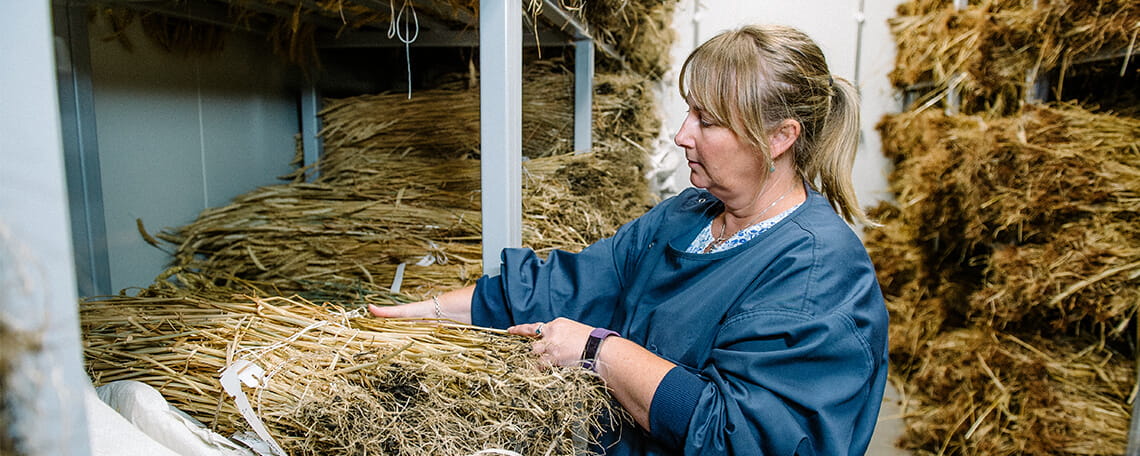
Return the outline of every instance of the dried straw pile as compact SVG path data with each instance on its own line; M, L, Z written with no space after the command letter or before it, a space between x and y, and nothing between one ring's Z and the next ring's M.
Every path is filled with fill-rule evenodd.
M1125 401L1135 377L1130 364L1109 351L1088 345L1086 340L1058 337L1021 339L1011 334L976 328L944 332L926 343L923 357L932 361L917 368L911 376L911 385L923 385L916 396L922 401L909 412L908 429L900 444L920 454L1032 455L1085 455L1122 454L1126 444L1130 407Z
M15 411L9 403L8 390L9 374L17 357L24 355L26 350L24 342L17 332L10 328L8 323L0 318L0 429L6 430L0 437L0 454L11 455L17 455L18 438L10 431L10 427L15 421Z
M293 183L261 188L242 196L229 205L204 211L194 223L158 236L176 246L174 265L166 276L193 281L205 275L248 292L250 287L277 295L300 294L312 299L358 299L374 294L388 294L399 264L406 264L400 292L418 298L472 283L481 273L480 161L465 157L478 154L478 90L456 87L421 91L412 101L397 93L327 100L321 113L325 154L316 165L320 177L313 183L302 182L309 170L301 170ZM551 101L530 112L524 150L535 158L524 163L524 243L542 253L554 248L576 250L614 232L619 225L644 212L651 200L641 172L643 155L637 141L648 141L654 136L651 106L639 105L650 94L645 79L616 75L598 75L600 91L593 110L597 125L596 152L579 155L551 155L542 148L554 147L556 152L568 151L571 104L568 95L572 80L554 64L539 64L528 75L525 87L530 99ZM199 277L185 277L187 272L198 273Z
M867 232L867 245L875 261L892 315L891 348L895 380L913 404L903 445L921 452L991 455L1034 454L1119 454L1124 448L1135 379L1135 316L1140 303L1140 148L1140 120L1094 113L1073 105L1029 106L1016 117L946 115L940 112L910 112L887 118L881 125L885 151L897 165L890 179L899 204L880 206L874 213L884 226Z
M972 1L967 9L956 11L951 0L914 0L900 5L897 16L890 23L898 45L896 68L890 75L892 82L900 87L929 82L934 84L935 96L944 96L946 89L955 84L962 90L962 112L994 111L1009 114L1015 113L1037 77L1052 74L1051 89L1059 94L1064 85L1066 71L1072 63L1101 54L1133 50L1140 32L1140 4L1132 0L990 0Z
M581 0L581 14L585 19L596 39L612 46L625 57L628 68L623 69L654 79L659 79L669 68L671 64L667 51L675 38L671 25L673 13L677 0L654 0L598 1ZM603 58L600 62L611 71L618 71L619 65L611 60Z
M287 184L261 188L236 198L231 205L205 210L194 223L151 236L139 229L156 247L173 247L171 267L139 294L83 303L82 317L90 371L97 383L131 378L152 384L177 406L226 433L244 427L229 400L222 398L216 379L219 369L238 358L254 358L273 375L269 385L255 392L262 417L291 454L470 454L490 447L526 454L572 454L608 423L594 420L622 413L610 410L605 388L583 369L537 369L526 340L470 329L347 317L339 305L314 306L308 302L332 301L348 307L421 298L471 283L482 274L478 107L478 88L458 85L418 91L410 102L403 94L380 94L325 101L321 114L325 153L315 167L298 170ZM619 225L644 212L652 202L643 174L645 154L658 132L651 70L595 73L593 151L572 156L572 77L555 62L527 63L524 95L524 244L542 253L555 248L575 250L614 232ZM667 48L665 26L648 20L666 20L666 5L645 0L615 9L628 28L604 34L644 53L626 67L661 65ZM295 62L307 59L313 28L306 7L334 8L355 2L303 2L295 21L279 22L278 41ZM347 11L350 24L368 20L368 11ZM391 289L398 270L403 270L400 294ZM471 8L475 2L453 1L457 8ZM235 292L260 297L234 299ZM298 296L291 301L266 296ZM478 80L458 74L453 80Z
M929 83L934 89L925 101L880 123L885 153L896 164L890 182L897 201L871 210L883 226L867 230L865 242L875 263L891 314L892 379L907 400L907 430L900 444L916 453L994 455L1039 454L1087 455L1124 453L1136 383L1137 311L1140 306L1140 148L1140 120L1076 103L1033 105L1023 102L1036 78L1048 76L1053 93L1060 96L1071 64L1098 54L1130 50L1140 27L1140 6L1130 1L1058 1L982 0L958 12L948 0L916 0L902 4L891 23L898 45L898 61L891 80L900 88ZM956 116L934 108L955 86L962 96Z
M584 369L544 367L530 352L524 339L455 325L436 325L362 317L339 306L279 298L209 299L156 287L139 296L83 303L80 310L90 371L96 383L133 379L155 385L171 403L226 435L249 428L218 384L219 371L237 360L250 360L266 370L266 382L244 391L273 437L290 455L367 454L416 455L466 455L487 449L510 450L524 455L569 454L591 439L613 413L605 387Z
M326 100L321 115L326 153L319 173L326 176L351 171L359 158L377 152L405 152L442 158L463 157L479 157L479 95L477 76L473 84L456 83L418 92L411 101L402 93L387 93ZM536 158L572 152L574 75L565 68L560 60L551 60L528 62L524 75L522 91L523 156ZM656 102L652 94L652 80L630 73L597 73L594 78L595 90L592 111L595 149L620 150L649 146L659 127L655 112ZM642 166L638 155L630 155L630 162Z
M332 180L264 187L240 197L229 205L204 211L193 223L158 236L177 245L174 263L167 275L199 272L244 290L247 285L275 294L299 293L313 299L356 299L372 294L387 294L399 264L406 263L402 292L418 298L471 283L482 274L478 160L439 160L414 155L372 154L367 160L372 167L358 166L353 173ZM645 187L630 183L641 180L636 168L595 154L557 156L526 161L524 243L542 252L554 248L576 250L614 231L617 225L642 210L647 199Z
M187 54L208 54L222 51L228 32L246 28L267 30L267 37L276 55L308 71L320 65L320 56L314 40L321 29L338 33L356 29L387 30L393 19L402 13L401 24L414 13L401 10L406 3L424 23L412 25L430 28L429 23L445 24L456 29L465 29L471 26L469 22L478 17L479 0L448 0L426 3L413 0L392 2L349 0L245 0L239 2L212 0L225 10L236 27L227 27L190 21L152 12L139 13L127 6L116 3L101 5L96 2L93 7L111 22L115 34L109 39L118 39L126 48L131 46L123 31L137 18L143 25L146 35L169 52ZM624 59L619 62L600 52L598 62L609 71L633 72L657 80L669 68L668 49L674 39L670 24L676 0L642 0L610 1L564 0L558 3L568 12L587 25L595 39L615 49ZM531 27L545 6L542 0L523 1L524 11Z

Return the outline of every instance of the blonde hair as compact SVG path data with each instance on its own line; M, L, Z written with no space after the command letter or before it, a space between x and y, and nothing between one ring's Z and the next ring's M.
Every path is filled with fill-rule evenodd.
M857 90L849 81L831 75L822 51L806 34L794 28L782 26L746 26L737 30L723 32L701 45L690 54L682 66L679 81L681 96L717 124L725 126L744 141L760 150L770 165L772 160L767 138L783 120L792 119L801 124L801 132L792 149L796 171L815 189L822 193L837 212L849 222L870 223L857 201L851 179L852 170L859 137L859 102Z

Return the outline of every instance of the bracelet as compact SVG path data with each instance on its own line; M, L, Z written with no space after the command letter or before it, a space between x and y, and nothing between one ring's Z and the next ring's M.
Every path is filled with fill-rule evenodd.
M438 319L443 319L443 315L441 311L441 307L437 296L434 296L431 298L434 304L435 310L436 315Z
M583 365L586 368L596 372L596 361L597 353L603 340L611 336L616 336L620 337L620 333L604 328L594 328L591 332L587 341L582 355Z

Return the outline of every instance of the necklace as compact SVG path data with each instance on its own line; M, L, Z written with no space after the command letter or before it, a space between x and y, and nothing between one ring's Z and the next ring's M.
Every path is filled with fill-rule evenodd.
M786 191L777 198L745 225L741 228L733 232L732 236L726 236L727 222L727 214L725 213L719 236L715 238L703 249L702 253L707 253L717 248L733 236L742 231L754 225L765 213L776 205L792 192L795 187L794 185L789 187Z

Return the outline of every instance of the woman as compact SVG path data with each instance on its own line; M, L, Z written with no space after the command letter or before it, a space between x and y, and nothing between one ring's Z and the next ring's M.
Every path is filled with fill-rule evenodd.
M606 454L827 454L863 454L875 425L887 374L887 314L873 268L860 241L840 216L852 222L866 220L855 199L850 179L858 132L858 100L852 84L831 76L819 47L795 28L751 26L720 34L696 49L682 66L679 89L691 108L674 140L686 152L693 186L577 254L554 250L544 262L527 249L504 249L501 274L426 301L370 311L379 317L448 318L536 337L532 350L555 365L593 368L637 423L603 437Z

